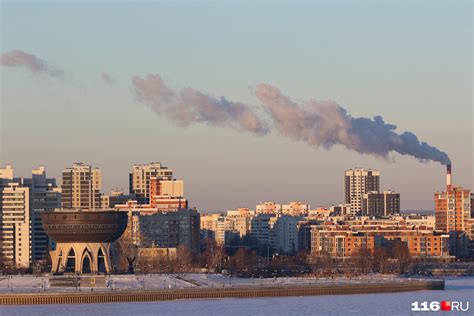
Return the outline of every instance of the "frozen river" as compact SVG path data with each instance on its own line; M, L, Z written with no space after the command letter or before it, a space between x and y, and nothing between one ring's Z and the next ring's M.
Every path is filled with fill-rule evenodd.
M430 315L430 312L411 312L411 306L412 302L453 300L458 301L470 301L470 312L461 314L470 314L474 309L474 278L452 278L446 280L446 291L425 291L397 293L346 295L303 297L293 297L242 299L200 300L188 300L157 302L123 303L90 304L53 305L0 306L0 315L65 315L69 316L78 315L214 315L224 316L245 315L263 315L267 316L284 315ZM437 312L433 315L444 314L441 312ZM457 315L455 311L449 315Z

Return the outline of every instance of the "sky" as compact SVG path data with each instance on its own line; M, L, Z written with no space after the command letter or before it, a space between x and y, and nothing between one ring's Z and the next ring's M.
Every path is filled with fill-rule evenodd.
M344 170L355 167L379 169L381 173L381 188L400 192L402 209L433 210L433 193L445 187L445 169L439 162L421 162L413 157L392 153L385 158L359 153L337 143L329 149L311 147L304 140L286 137L274 128L254 89L261 83L274 86L296 103L318 100L338 102L353 118L382 116L385 122L397 126L396 133L412 132L420 139L448 154L453 164L453 183L469 188L473 185L472 20L473 7L470 1L420 2L390 1L283 2L263 1L249 2L59 1L1 1L1 55L17 50L29 55L30 63L26 66L1 65L0 167L12 163L16 176L29 176L34 167L45 165L48 175L59 178L62 169L80 161L102 168L104 193L116 187L128 190L128 174L134 164L158 161L174 170L174 177L185 180L185 194L191 205L204 212L254 206L261 201L273 200L282 203L299 200L319 207L344 202ZM158 75L174 91L190 88L217 99L222 96L256 111L270 128L265 135L202 121L186 125L177 123L137 97L132 79Z

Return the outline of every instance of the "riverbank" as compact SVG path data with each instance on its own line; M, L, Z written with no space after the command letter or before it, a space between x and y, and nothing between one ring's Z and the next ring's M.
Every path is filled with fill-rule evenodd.
M105 291L75 292L63 292L59 291L32 293L23 292L17 293L0 293L0 305L67 304L102 303L161 301L184 299L246 298L269 297L302 296L337 295L400 292L430 290L443 290L445 286L444 280L407 279L403 281L386 281L358 283L344 282L304 284L293 284L273 286L253 285L255 286L243 285L224 288L194 287L190 288L154 290L127 290Z

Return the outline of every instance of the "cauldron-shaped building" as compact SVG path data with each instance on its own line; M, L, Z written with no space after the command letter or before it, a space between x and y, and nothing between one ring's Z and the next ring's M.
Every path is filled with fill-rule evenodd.
M47 212L43 213L43 227L45 231L50 237L56 241L56 249L50 252L52 261L52 273L62 272L69 273L108 273L112 271L112 265L110 255L110 243L118 239L124 231L127 225L128 218L127 213L114 210L101 210L97 211L81 210L59 210L61 211Z

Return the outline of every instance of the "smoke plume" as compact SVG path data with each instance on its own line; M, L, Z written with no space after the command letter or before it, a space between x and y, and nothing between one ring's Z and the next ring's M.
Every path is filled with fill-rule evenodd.
M211 125L231 127L243 131L247 131L256 134L263 134L267 133L267 129L261 120L253 110L253 109L246 105L230 101L223 97L216 98L205 94L192 88L185 88L175 91L167 86L158 74L150 74L144 78L136 76L132 78L133 89L138 100L139 101L146 104L159 114L164 116L182 126L186 126L197 122L206 123Z
M403 155L409 155L423 161L431 160L446 164L451 163L448 155L438 149L418 140L417 136L411 132L397 133L395 125L385 123L381 116L376 116L372 119L363 117L355 118L348 114L346 110L334 102L326 102L310 101L300 105L281 93L279 89L267 84L260 84L255 87L254 94L261 101L271 117L276 128L281 135L295 140L302 141L315 148L322 147L328 149L337 144L341 144L347 148L365 154L370 154L387 159L390 152L396 152Z
M23 67L35 74L44 74L53 77L63 77L65 73L63 70L57 68L43 60L33 55L20 50L14 50L2 54L0 57L0 64L7 67Z
M103 72L101 75L102 80L106 83L110 85L114 85L116 82L115 78L114 78L109 74L107 72Z

